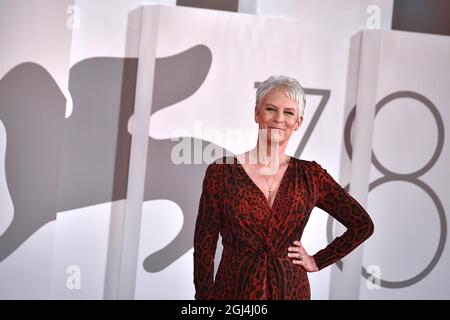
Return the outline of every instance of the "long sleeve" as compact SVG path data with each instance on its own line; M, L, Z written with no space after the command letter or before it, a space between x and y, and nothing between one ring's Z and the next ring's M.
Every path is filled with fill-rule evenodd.
M323 249L317 252L313 257L319 270L323 269L341 259L352 251L373 234L374 230L374 226L371 218L360 204L335 181L320 165L313 161L313 169L316 174L315 182L318 194L317 199L316 206L326 211L347 228L347 229L341 236L337 237Z
M196 291L195 295L195 299L203 300L212 298L214 281L214 260L217 243L222 224L222 211L223 165L212 163L207 168L203 182L202 193L200 199L194 234L194 283Z

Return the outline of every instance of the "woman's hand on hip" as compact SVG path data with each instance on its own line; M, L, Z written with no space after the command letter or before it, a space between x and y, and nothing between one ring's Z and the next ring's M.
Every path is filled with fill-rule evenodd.
M313 257L309 255L308 254L302 245L300 241L294 241L294 246L290 246L288 249L288 257L292 258L292 263L302 266L307 272L315 272L320 270L318 268Z

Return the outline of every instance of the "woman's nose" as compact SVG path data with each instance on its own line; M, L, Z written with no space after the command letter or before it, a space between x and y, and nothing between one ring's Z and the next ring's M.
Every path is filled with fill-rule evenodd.
M277 112L275 119L276 122L282 122L283 120L283 116L282 112Z

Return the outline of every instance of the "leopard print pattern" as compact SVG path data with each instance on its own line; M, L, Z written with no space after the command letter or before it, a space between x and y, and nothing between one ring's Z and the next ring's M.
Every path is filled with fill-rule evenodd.
M281 181L271 208L263 193L250 178L236 158L229 159L224 157L209 165L204 177L194 235L194 281L196 299L265 300L309 300L311 296L307 272L301 266L293 264L287 253L287 248L295 241L301 238L312 209L316 206L326 211L348 228L346 232L314 255L315 262L320 270L343 258L373 234L374 228L371 218L355 199L350 196L318 163L292 158ZM214 259L219 233L222 238L223 252L217 273L214 280Z

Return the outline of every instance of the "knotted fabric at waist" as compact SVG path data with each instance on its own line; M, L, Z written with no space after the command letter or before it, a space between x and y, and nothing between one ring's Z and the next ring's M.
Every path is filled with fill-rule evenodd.
M287 256L287 248L283 250L259 249L250 251L237 250L229 247L224 247L223 252L223 256L247 257L259 257L259 256L271 258L286 258Z

